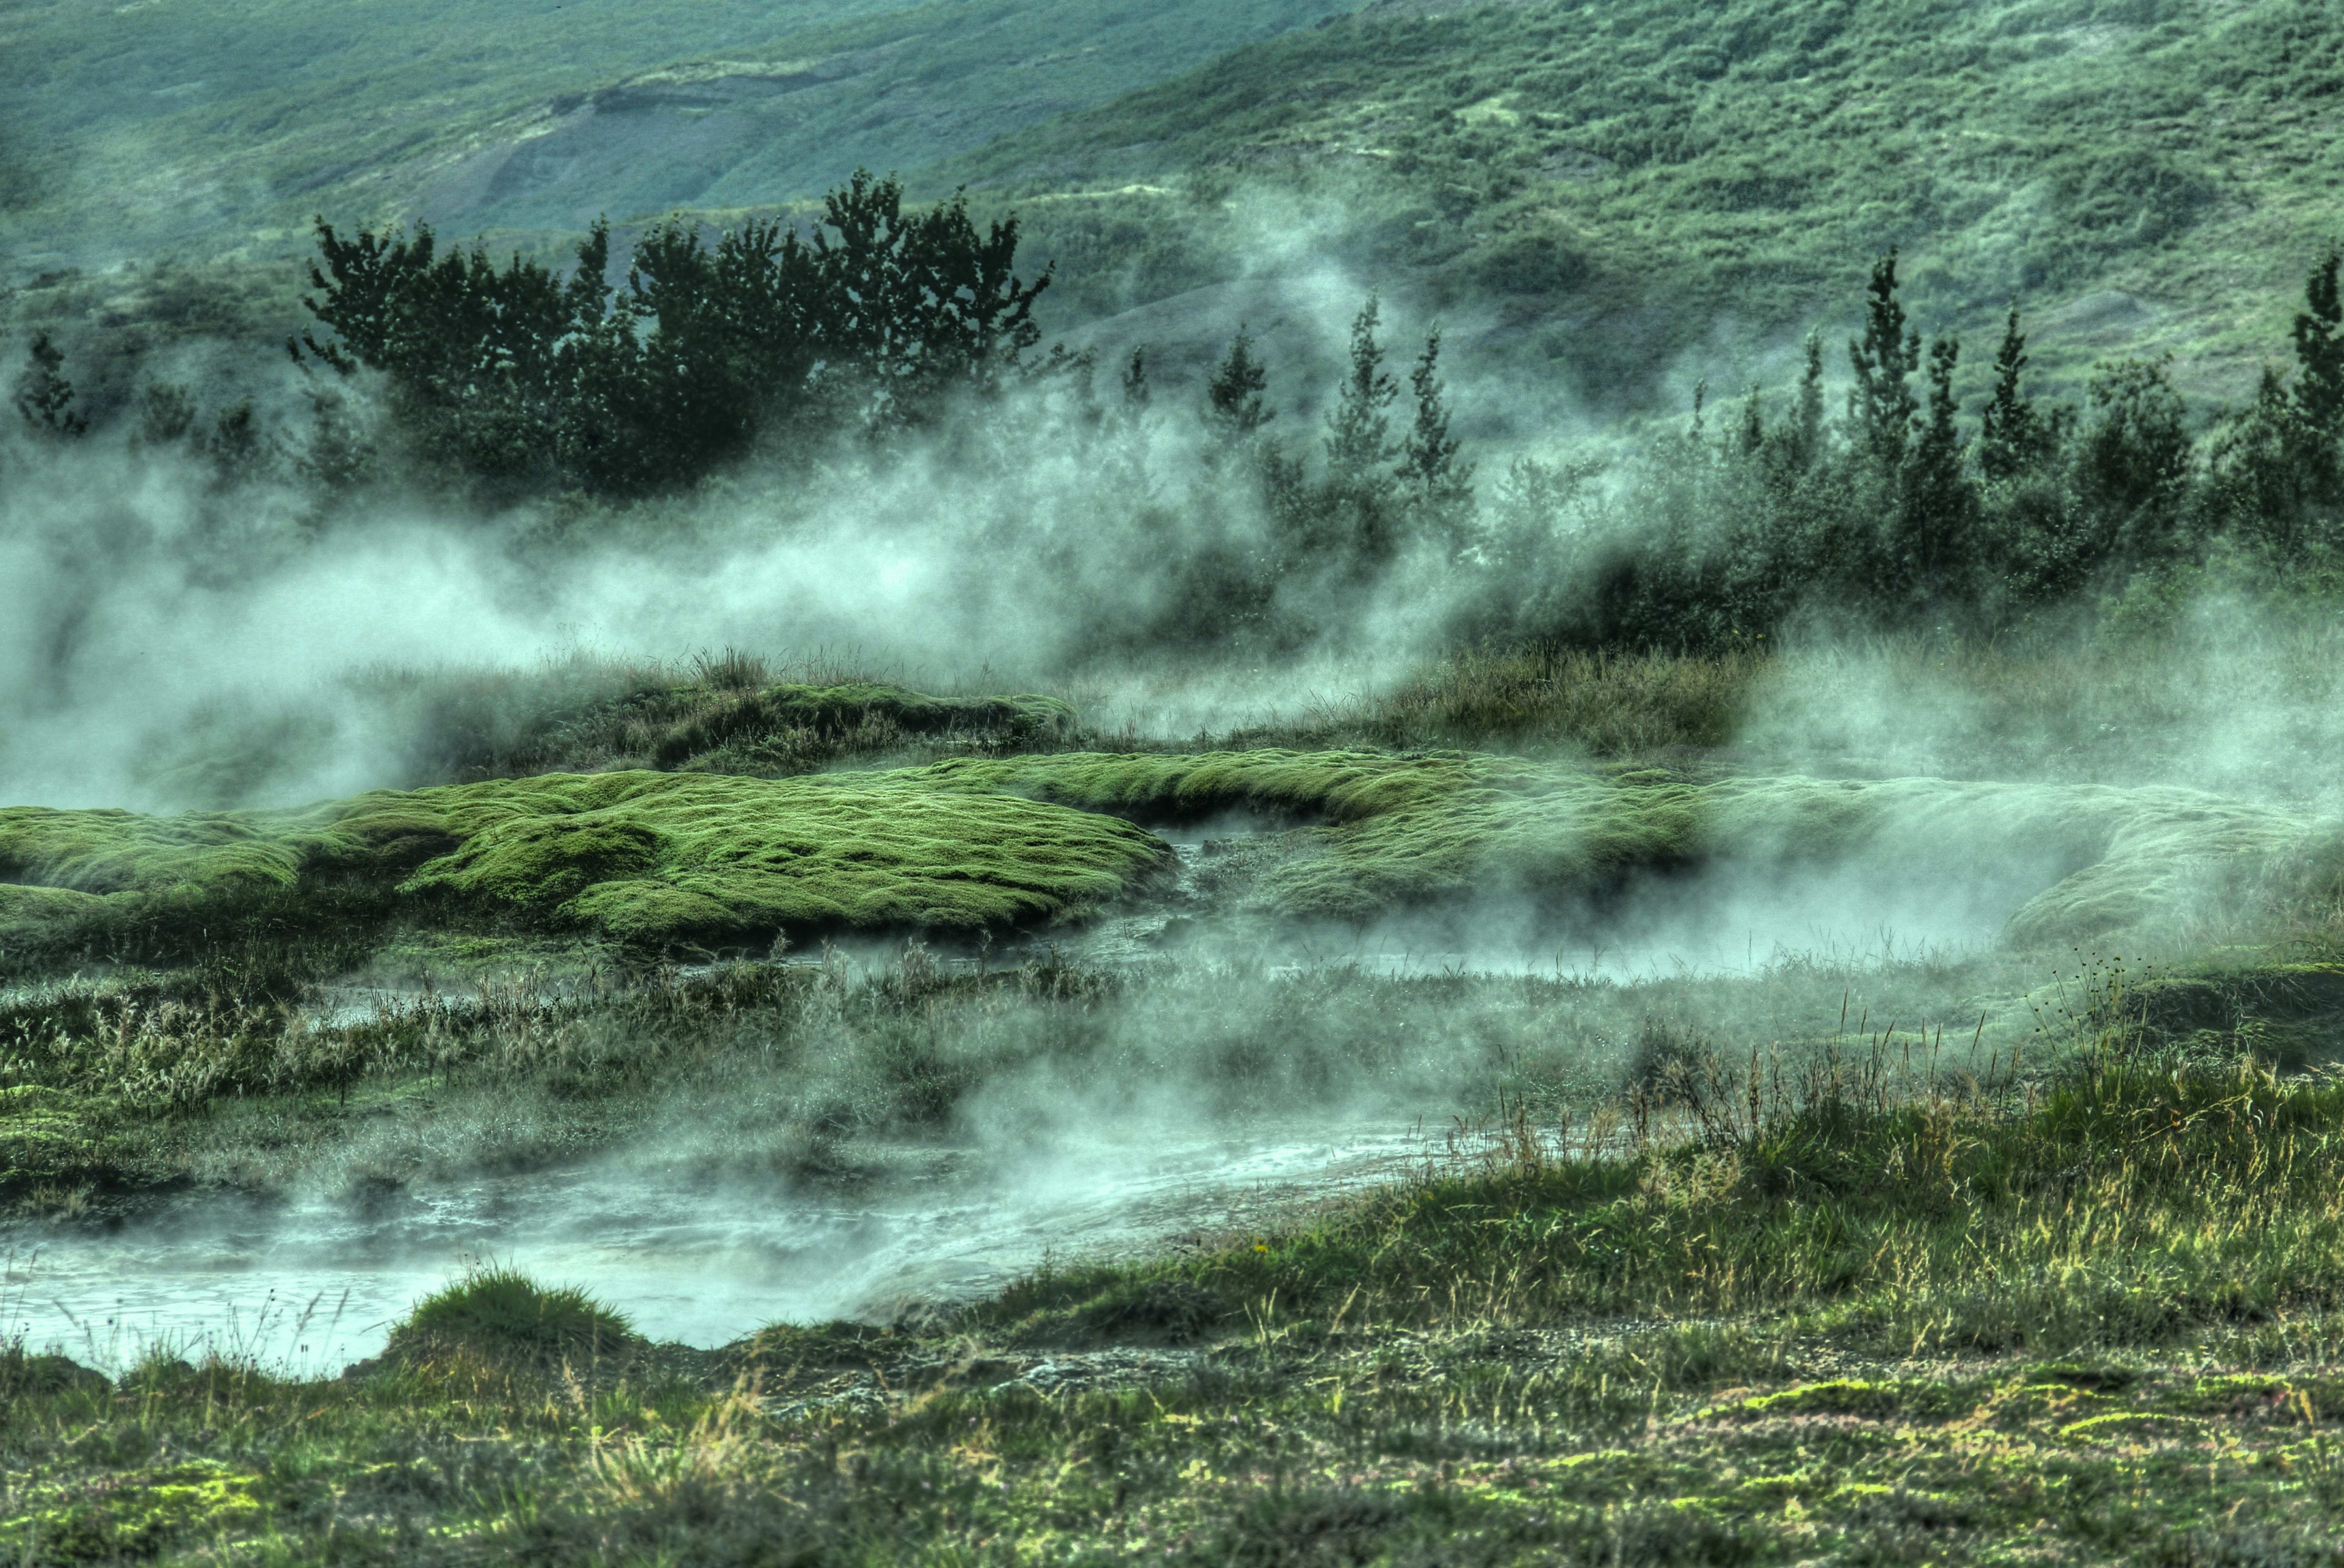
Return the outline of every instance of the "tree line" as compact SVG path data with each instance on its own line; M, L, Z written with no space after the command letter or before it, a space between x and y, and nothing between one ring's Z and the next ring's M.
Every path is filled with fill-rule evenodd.
M1772 393L1753 386L1723 418L1697 392L1692 422L1613 470L1521 460L1483 487L1453 433L1436 328L1402 379L1389 362L1375 298L1352 321L1345 369L1311 456L1284 436L1258 340L1241 325L1205 386L1201 445L1169 481L1147 436L1157 419L1141 351L1123 367L1119 395L1096 396L1091 357L1040 346L1035 310L1054 273L1018 271L1015 217L979 227L962 195L915 211L896 182L861 172L828 196L810 232L754 220L713 239L673 220L642 236L615 284L606 225L579 243L571 270L441 246L429 228L344 236L320 218L306 305L317 324L287 346L315 379L316 428L289 463L314 489L349 489L379 466L335 383L363 374L401 455L491 505L555 492L626 501L681 491L743 461L813 460L850 440L880 450L906 437L981 457L981 432L1045 406L1142 528L1155 508L1162 612L1131 634L1190 641L1318 634L1403 561L1438 582L1461 634L1602 646L1713 647L1777 635L1805 616L1877 625L1947 622L1987 629L2223 549L2283 572L2326 565L2344 544L2344 318L2336 248L2315 261L2292 329L2293 373L2268 369L2253 399L2198 433L2167 359L2102 363L2079 406L2032 399L2024 319L2014 302L1995 357L1993 391L1973 417L1954 392L1962 345L1908 320L1894 251L1873 265L1839 413L1831 411L1821 336L1809 334L1797 383ZM185 389L157 384L146 393L136 440L195 447L227 481L268 468L273 449L245 403L201 422ZM14 393L24 424L43 440L86 434L59 349L38 336ZM1205 514L1239 516L1244 526L1198 527Z

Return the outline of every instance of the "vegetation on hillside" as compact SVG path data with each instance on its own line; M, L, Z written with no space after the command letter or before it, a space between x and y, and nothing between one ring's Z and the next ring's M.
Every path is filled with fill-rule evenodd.
M985 0L903 5L884 0L828 0L784 7L728 0L674 15L608 0L571 0L557 11L492 0L455 12L413 0L278 5L263 16L226 0L110 13L100 26L72 7L37 3L12 9L6 44L17 69L0 87L0 231L18 276L0 276L0 288L79 267L96 276L121 256L170 252L189 264L281 255L319 210L370 225L420 215L469 237L483 228L561 240L603 212L626 224L682 207L727 211L813 197L859 166L910 169L1050 116L1160 80L1226 50L1326 16L1330 0L1271 0L1238 10L1208 2L1123 11L1083 0L1013 6Z
M815 239L755 223L709 246L680 227L639 246L622 294L606 287L607 234L598 230L567 279L534 264L436 249L434 237L321 234L313 311L333 335L305 338L297 354L380 377L376 413L358 419L340 388L314 392L315 424L285 460L326 508L384 479L394 455L488 504L574 491L612 500L688 488L758 460L786 477L854 463L942 462L1000 508L959 540L971 557L1086 577L1119 550L1146 559L1142 603L1091 596L1091 624L1071 627L1071 655L1168 644L1283 646L1335 637L1398 583L1434 598L1450 635L1592 648L1726 650L1800 630L1903 626L1922 616L1966 632L1995 632L2210 568L2267 582L2321 582L2344 535L2344 322L2335 247L2317 257L2291 327L2292 371L2267 369L2253 400L2208 422L2190 410L2167 361L2127 358L2098 366L2081 407L2036 399L2024 314L2006 312L1990 394L1974 416L1955 387L1962 344L1910 320L1894 252L1874 265L1843 398L1831 393L1824 343L1812 333L1795 387L1748 391L1722 413L1697 389L1689 428L1652 437L1619 465L1520 459L1484 488L1452 428L1437 329L1416 357L1404 405L1372 297L1352 322L1347 368L1311 458L1278 425L1259 350L1241 327L1192 415L1167 422L1136 351L1110 400L1095 395L1087 355L1035 356L1033 306L1050 277L1020 280L1014 217L980 233L961 199L907 214L897 185L862 177L834 194ZM146 440L197 447L225 482L257 475L278 451L243 410L199 429L177 390L150 388ZM86 433L60 350L39 339L15 396L25 431L51 447ZM1116 517L1091 549L1067 551L1057 507ZM1077 460L1046 479L1034 455Z
M1253 276L1248 256L1298 227L1315 255L1475 326L1467 351L1502 361L1513 378L1551 378L1602 413L1653 401L1683 356L1710 366L1794 360L1796 338L1819 320L1844 321L1868 258L1901 248L1930 314L1967 337L1988 331L2011 298L2064 312L2046 365L2072 393L2099 354L2176 352L2185 375L2243 394L2278 321L2268 303L2306 247L2329 236L2344 167L2344 140L2321 107L2344 82L2344 22L2319 0L2045 0L1986 8L1943 0L1883 5L1612 0L1603 5L1369 5L1354 18L1238 50L1184 76L994 144L944 168L1021 204L1087 315Z

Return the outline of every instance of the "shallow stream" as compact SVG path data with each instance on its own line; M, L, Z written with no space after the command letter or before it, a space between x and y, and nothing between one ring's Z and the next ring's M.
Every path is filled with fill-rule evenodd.
M109 1233L47 1227L0 1231L0 1333L116 1370L157 1346L190 1357L209 1349L310 1375L328 1375L380 1350L391 1326L415 1300L482 1262L509 1263L545 1283L582 1286L654 1339L717 1347L775 1321L889 1317L912 1303L966 1300L995 1290L1050 1259L1113 1255L1243 1227L1275 1210L1396 1175L1429 1152L1420 1129L1388 1125L1343 1128L1321 1122L1257 1125L1215 1136L1064 1142L1008 1157L945 1149L897 1150L900 1176L834 1190L613 1160L396 1192L373 1202L336 1199L278 1204L188 1199Z

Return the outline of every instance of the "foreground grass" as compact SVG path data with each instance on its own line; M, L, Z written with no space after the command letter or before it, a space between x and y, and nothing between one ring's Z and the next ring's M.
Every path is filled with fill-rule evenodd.
M0 1535L18 1561L960 1563L1152 1561L1288 1564L1865 1561L2322 1563L2344 1522L2339 1150L2344 1148L2344 1093L2333 1079L2157 1052L2113 1036L2058 1073L2016 1086L1937 1082L1881 1057L1789 1083L1688 1066L1664 1086L1681 1115L1672 1133L1631 1101L1598 1129L1499 1126L1463 1165L1186 1259L1049 1275L924 1327L775 1329L717 1352L647 1345L587 1300L491 1272L422 1302L383 1359L322 1383L157 1357L114 1383L53 1358L8 1354Z

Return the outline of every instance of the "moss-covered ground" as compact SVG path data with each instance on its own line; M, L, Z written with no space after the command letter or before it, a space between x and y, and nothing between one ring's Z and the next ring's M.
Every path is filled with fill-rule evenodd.
M22 952L187 939L269 903L338 888L373 899L384 914L531 919L654 945L850 928L985 930L1045 924L1089 912L1160 880L1172 856L1161 841L1121 821L1003 795L933 790L901 776L842 774L773 781L714 774L623 772L499 781L410 792L383 792L291 812L143 817L119 812L11 808L0 816L0 919Z
M989 933L1062 923L1169 889L1174 852L1140 826L1243 814L1287 827L1281 852L1228 895L1234 906L1284 916L1362 923L1412 909L1500 897L1572 914L1640 880L1721 865L1755 872L1888 865L1907 878L1963 876L2013 884L2008 938L2033 946L2117 936L2285 901L2332 901L2338 859L2333 829L2292 811L2173 787L1720 776L1457 753L1238 753L1046 754L950 760L922 769L768 780L692 772L562 774L366 795L296 811L142 817L115 811L0 810L0 931L30 960L177 940L336 889L389 921L521 920L652 948L797 940L843 929Z

